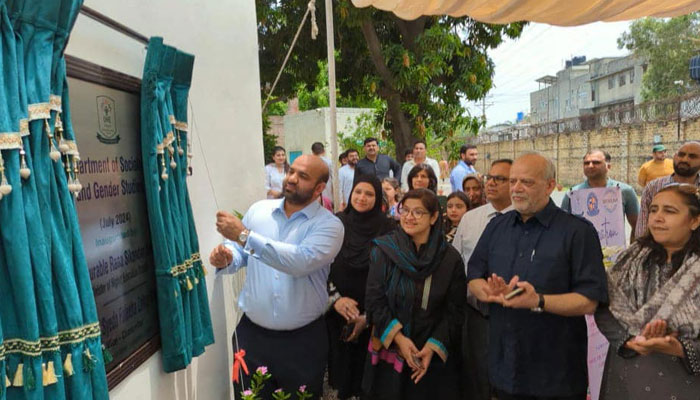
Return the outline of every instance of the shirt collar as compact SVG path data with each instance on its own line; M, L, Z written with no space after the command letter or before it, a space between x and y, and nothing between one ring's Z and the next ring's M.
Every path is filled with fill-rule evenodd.
M668 182L677 182L675 179L676 173L675 175L675 172L669 176L669 178ZM695 184L699 186L700 186L700 173L696 174Z
M558 209L550 197L549 201L545 207L534 215L531 219L533 218L545 227L549 227L549 226L556 213ZM523 222L519 212L516 211L516 218L514 218L514 224L518 221Z
M292 214L289 219L293 218L298 214L303 214L308 219L310 219L317 214L317 213L322 206L317 199L302 209ZM281 213L286 219L286 214L284 208L284 203L285 199L283 198L278 200L279 204L275 207L274 212Z

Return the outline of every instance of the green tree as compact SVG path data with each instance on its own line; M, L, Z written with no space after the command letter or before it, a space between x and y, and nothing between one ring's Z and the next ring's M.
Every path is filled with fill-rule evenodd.
M623 33L617 41L618 47L632 51L636 56L644 58L648 63L648 68L642 79L642 96L644 100L657 100L679 95L679 91L683 92L697 88L696 84L692 82L689 76L689 62L691 57L697 54L697 50L700 46L698 38L700 34L700 13L696 12L686 15L668 19L648 18L636 20L630 26L629 30ZM684 81L684 85L678 85L673 83L680 80Z
M504 25L484 24L468 18L425 16L412 21L401 20L393 14L372 8L357 9L349 0L338 0L334 3L335 41L338 50L336 78L339 91L345 98L359 100L378 97L385 101L387 110L386 128L399 154L410 147L416 138L449 138L459 131L477 132L484 122L480 117L472 117L463 105L464 101L481 99L491 89L494 66L487 52L501 44L505 37L516 38L521 34L524 23ZM307 0L255 0L258 12L259 53L263 96L276 75L306 8ZM311 40L307 29L302 33L275 92L283 99L294 95L298 82L315 82L313 65L326 57L323 1L316 1L319 33L317 41Z

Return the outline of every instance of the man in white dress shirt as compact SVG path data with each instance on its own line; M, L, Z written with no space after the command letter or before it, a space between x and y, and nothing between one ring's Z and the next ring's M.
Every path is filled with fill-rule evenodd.
M346 153L347 159L347 163L343 166L338 171L341 200L341 206L340 211L344 210L349 202L350 195L352 190L355 173L355 168L359 160L359 154L357 150L353 149L349 149Z
M409 190L408 177L410 171L415 165L423 163L429 165L433 170L436 176L440 176L440 170L438 162L434 159L427 157L426 142L422 140L419 140L414 143L413 150L413 159L407 161L403 164L401 176L401 183L402 189L405 193Z
M467 296L466 319L463 326L462 345L463 365L462 378L466 398L476 400L490 400L492 390L489 383L488 374L488 307L479 301L469 292ZM512 160L508 159L499 159L492 163L489 172L486 176L485 190L488 203L475 209L469 211L462 217L452 244L460 251L464 260L465 269L481 235L489 222L495 217L513 209L511 203L509 179Z

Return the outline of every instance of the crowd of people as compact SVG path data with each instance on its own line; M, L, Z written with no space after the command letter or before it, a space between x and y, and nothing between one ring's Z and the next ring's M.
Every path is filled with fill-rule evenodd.
M243 314L235 333L234 350L244 349L249 369L265 366L274 375L261 398L280 388L292 393L300 386L321 398L325 373L339 399L355 399L585 400L589 391L587 315L594 315L598 327L610 343L600 394L600 399L698 399L700 387L700 142L685 142L674 154L669 175L656 175L667 162L657 157L667 149L654 146L654 159L643 166L641 205L632 186L607 177L612 165L610 154L595 148L582 156L584 181L570 189L559 206L550 197L557 186L555 165L547 157L535 152L491 162L488 171L476 172L477 148L467 144L460 149L460 161L450 173L426 155L426 143L418 140L403 165L379 151L378 140L369 137L363 144L364 158L354 149L343 154L338 175L340 203L335 214L325 208L331 166L319 142L311 155L301 155L289 166L283 148L275 148L274 163L266 166L267 199L253 204L242 219L221 210L217 215L217 229L226 239L210 254L210 263L224 274L248 267L238 304ZM571 212L571 192L595 187L620 187L624 217L634 229L629 245L606 271L598 233L591 222ZM238 393L250 385L250 376L233 385ZM439 189L449 179L449 194Z

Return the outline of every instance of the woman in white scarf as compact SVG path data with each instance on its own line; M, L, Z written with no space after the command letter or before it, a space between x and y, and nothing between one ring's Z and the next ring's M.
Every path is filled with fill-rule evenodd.
M694 185L674 184L661 189L651 203L648 223L649 231L618 257L618 262L608 271L609 307L600 307L596 315L597 325L610 342L601 391L601 399L678 399L696 399L700 390L700 194Z

